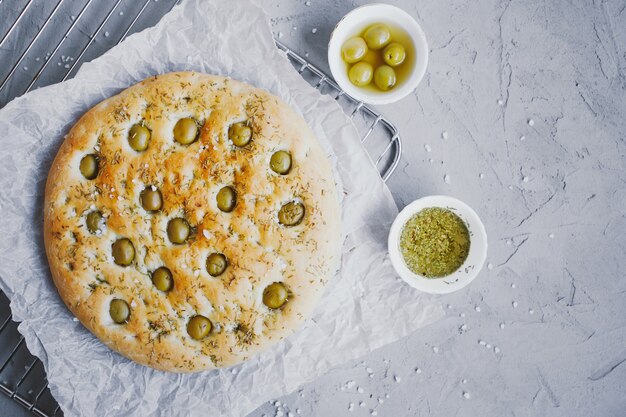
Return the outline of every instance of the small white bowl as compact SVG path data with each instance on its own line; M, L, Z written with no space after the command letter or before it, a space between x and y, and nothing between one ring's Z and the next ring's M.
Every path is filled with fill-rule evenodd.
M428 60L428 47L425 34L419 25L410 15L400 8L385 4L369 4L354 9L343 17L337 24L331 35L328 48L328 59L331 72L338 85L348 94L358 100L370 104L386 104L396 102L409 94L418 86L426 71ZM352 84L348 78L347 67L342 58L341 49L344 42L351 37L357 36L368 26L375 23L383 23L403 29L412 41L416 55L412 70L408 78L389 91L376 91L358 87Z
M434 294L444 294L456 291L464 287L474 280L480 271L486 259L487 251L487 235L483 224L474 210L460 200L446 196L436 195L418 199L407 206L399 213L391 227L388 240L388 248L392 265L403 280L413 287L421 291ZM407 221L414 215L424 209L432 207L439 207L451 210L463 220L468 228L470 236L470 247L467 259L456 272L442 278L427 278L411 271L406 264L400 250L400 239L402 230Z

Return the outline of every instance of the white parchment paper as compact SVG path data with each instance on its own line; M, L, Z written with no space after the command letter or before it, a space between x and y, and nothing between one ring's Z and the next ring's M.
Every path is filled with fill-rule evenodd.
M309 86L274 45L266 14L250 1L188 0L164 17L158 25L131 37L96 60L83 66L75 79L34 91L15 100L0 111L0 282L0 286L10 298L12 310L30 350L43 361L52 392L67 416L144 416L161 415L244 416L269 399L289 393L332 367L396 340L439 317L440 309L426 296L408 288L396 276L386 256L386 236L397 210L392 198L359 141L356 130L335 101ZM247 362L231 369L183 375L166 373L139 366L108 349L73 318L60 299L50 277L42 237L42 205L47 172L63 137L81 114L100 101L149 76L177 70L192 70L224 75L270 90L302 113L332 160L342 197L343 223L345 238L341 268L328 287L312 318L291 337Z

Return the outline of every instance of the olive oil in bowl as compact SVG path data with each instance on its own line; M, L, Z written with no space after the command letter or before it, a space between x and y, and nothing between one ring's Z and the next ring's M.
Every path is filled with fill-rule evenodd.
M414 42L406 31L399 26L395 26L389 22L380 22L387 27L391 35L390 40L383 48L377 50L369 48L365 55L357 62L364 62L370 64L374 70L387 64L382 56L386 46L396 42L404 47L405 53L404 61L400 64L392 67L395 73L395 85L387 90L382 90L378 88L373 79L366 85L359 85L358 87L371 93L382 95L399 88L409 79L415 66L416 58L416 54ZM373 22L352 33L348 38L359 37L364 38L367 29L378 22ZM344 70L347 74L355 63L348 63L343 60Z

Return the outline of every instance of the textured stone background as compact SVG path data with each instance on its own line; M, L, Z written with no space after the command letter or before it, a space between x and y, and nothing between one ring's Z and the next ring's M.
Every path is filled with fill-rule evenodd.
M488 266L471 286L455 294L438 298L447 313L443 320L407 338L334 371L293 394L260 407L252 416L553 416L626 416L626 234L626 2L622 0L596 1L475 0L390 0L413 15L425 30L431 49L428 75L413 95L396 104L378 108L399 127L405 146L404 156L389 185L400 207L428 194L448 194L466 201L483 217L489 236ZM323 0L263 0L277 37L327 71L326 46L331 30L340 17L362 2ZM86 58L95 57L111 46L117 33L113 18L109 36L99 35ZM152 24L172 3L163 0L150 6L142 26ZM8 43L0 52L0 69L6 73L5 57L19 56L19 41ZM94 29L95 17L86 15L78 27L83 45ZM1 396L0 411L6 406L5 415L22 416L23 412ZM76 57L74 41L65 43L58 53ZM42 85L59 78L55 64L42 79ZM12 5L0 10L20 9L24 1L8 0ZM17 76L27 79L37 71L20 69ZM57 23L67 25L73 12L69 10ZM68 0L76 14L84 2ZM112 0L98 6L107 10Z

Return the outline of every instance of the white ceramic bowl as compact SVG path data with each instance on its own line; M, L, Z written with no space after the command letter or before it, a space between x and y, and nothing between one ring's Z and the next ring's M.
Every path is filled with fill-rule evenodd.
M425 35L418 23L407 13L398 7L385 4L370 4L356 8L343 17L336 26L331 35L328 50L328 59L331 72L338 85L348 94L357 100L372 104L386 104L398 101L412 92L422 79L426 71L428 60L428 47ZM353 85L348 78L348 68L341 56L341 47L345 41L351 37L359 35L366 27L375 23L384 23L394 27L398 27L404 30L412 41L415 52L415 59L412 70L406 79L389 91L377 91L361 88Z
M464 287L474 280L480 271L485 261L487 253L487 235L483 224L474 210L460 200L451 197L438 195L421 198L406 206L397 216L390 230L388 241L388 248L391 261L395 269L402 279L413 287L424 292L436 294L444 294L456 291ZM400 250L400 236L405 223L415 214L424 209L431 207L438 207L450 209L464 221L470 233L470 247L468 257L458 270L450 275L442 278L426 278L411 271L406 264Z

